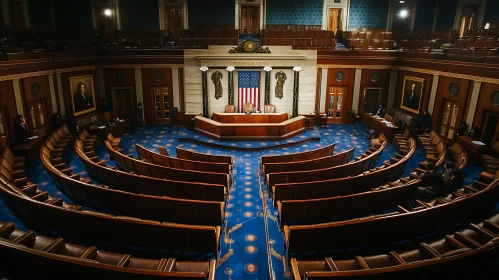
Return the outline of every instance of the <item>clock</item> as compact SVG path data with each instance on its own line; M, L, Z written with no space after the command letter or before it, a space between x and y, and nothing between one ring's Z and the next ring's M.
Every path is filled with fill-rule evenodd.
M121 80L124 78L124 74L121 72L116 72L116 80L120 81Z
M154 80L157 81L161 81L163 79L163 75L162 72L158 71L157 70L154 74Z
M344 81L345 77L345 73L342 71L338 71L335 76L336 77L336 81L339 82L340 82Z
M456 96L458 94L459 90L459 86L455 83L451 83L451 85L449 87L449 92L451 96Z
M379 79L379 73L377 72L373 72L370 77L370 80L373 82L377 82Z
M31 92L33 96L38 96L40 93L40 84L37 82L33 82L31 85Z
M254 52L256 48L256 43L254 41L248 40L249 41L245 41L243 45L243 48L245 52L250 53Z

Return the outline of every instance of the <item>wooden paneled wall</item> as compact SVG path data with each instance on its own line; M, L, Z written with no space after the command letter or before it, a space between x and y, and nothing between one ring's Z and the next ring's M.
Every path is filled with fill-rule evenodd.
M76 89L70 88L69 78L73 77L91 75L93 76L93 81L94 85L93 85L95 97L95 103L96 109L98 112L100 103L99 82L97 74L96 69L88 69L90 70L85 70L70 72L66 72L61 74L62 82L62 88L64 95L64 102L67 113L64 115L74 116L73 106L72 105L72 101L73 95Z
M493 112L499 115L499 106L494 106L492 102L492 97L493 93L499 91L499 84L486 83L482 83L480 93L476 110L475 117L473 122L473 126L480 127L480 132L483 133L484 124L487 111Z
M146 123L150 124L154 124L154 109L151 88L153 86L168 86L169 90L169 100L170 104L174 104L173 101L173 93L172 72L172 68L154 68L150 69L141 69L142 80L143 98L144 102L143 106L144 110L144 116ZM162 75L162 79L158 81L155 78L155 73L159 71Z
M105 96L103 95L100 97L106 99L106 103L112 108L113 97L112 89L118 87L127 87L131 88L133 112L135 116L137 112L137 99L135 89L136 85L135 74L135 70L132 68L106 68L103 69L105 88Z
M7 123L7 129L8 133L9 143L13 143L14 139L14 135L13 131L14 125L14 120L18 113L17 110L14 91L13 88L12 81L0 81L0 109L5 109L6 113Z
M327 95L327 91L329 88L329 86L347 86L347 93L343 102L343 108L342 123L347 123L349 119L348 112L352 110L353 95L355 78L355 69L347 68L328 68L328 73L326 89L326 97ZM345 74L345 77L343 81L339 82L336 79L336 73L342 70ZM320 112L325 111L327 112L326 108L320 108ZM327 101L325 104L327 105Z
M358 109L359 114L363 114L364 92L366 88L381 88L381 100L380 105L381 103L385 109L387 107L389 91L390 83L391 69L363 69L361 77L361 88L359 98L359 111ZM378 73L378 80L374 81L370 78L374 73Z
M472 86L472 81L463 79L455 78L451 77L441 76L439 80L436 98L435 103L434 112L432 116L433 120L433 129L437 130L441 121L442 120L445 102L447 100L459 103L459 108L458 115L456 123L456 127L459 128L462 123L463 123L469 109L469 100L471 96ZM452 96L449 89L452 83L456 83L459 87L459 91L456 96Z
M23 106L27 125L30 131L32 131L32 124L28 118L30 105L33 102L37 101L44 100L44 104L46 113L46 122L50 132L51 130L51 125L50 121L53 113L52 102L49 83L48 76L44 75L40 76L29 77L21 79L21 91L23 99ZM32 90L32 86L35 82L39 83L40 87L40 91L37 95L33 94Z
M430 96L432 83L432 75L427 73L421 73L409 71L399 71L397 78L397 82L394 101L393 108L400 108L402 100L404 81L404 77L408 76L418 78L424 79L424 83L422 91L422 99L420 109L420 113L427 111ZM414 113L410 112L406 111L410 115L417 115Z

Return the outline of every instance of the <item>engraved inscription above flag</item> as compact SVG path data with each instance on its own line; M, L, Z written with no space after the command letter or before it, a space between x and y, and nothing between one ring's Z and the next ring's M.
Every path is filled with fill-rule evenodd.
M253 103L256 111L260 111L260 72L256 71L238 71L238 111L243 113L243 107L245 103L249 102Z

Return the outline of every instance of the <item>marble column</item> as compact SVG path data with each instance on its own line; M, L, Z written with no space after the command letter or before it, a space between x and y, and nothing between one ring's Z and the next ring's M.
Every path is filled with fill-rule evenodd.
M299 91L299 71L303 69L299 66L295 66L293 69L294 73L294 77L293 94L293 114L292 116L293 118L298 116L298 111Z
M203 117L209 118L208 105L208 96L207 79L207 75L208 67L204 66L200 67L200 69L202 72L202 90L203 110Z
M232 66L229 66L225 69L229 72L228 85L228 105L234 105L234 75L233 71L236 69Z
M270 104L270 71L273 69L269 66L266 66L263 68L265 72L265 96L264 101L265 99L265 105Z

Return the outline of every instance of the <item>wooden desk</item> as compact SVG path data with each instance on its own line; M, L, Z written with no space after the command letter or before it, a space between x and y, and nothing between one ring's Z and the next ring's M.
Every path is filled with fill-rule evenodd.
M99 135L106 139L108 134L111 133L113 136L118 137L118 136L123 134L129 130L133 122L129 119L125 119L121 122L114 122L112 126L107 126L104 128L99 129L97 125L97 129L92 129L91 128L90 133ZM105 126L104 122L101 126Z
M37 156L39 154L40 148L46 139L46 136L41 136L43 137L38 137L34 139L26 140L26 141L11 148L12 151L14 155L18 156L22 156L26 157L26 161L27 160L32 156L36 154Z
M222 123L280 123L285 121L288 119L288 115L286 112L282 113L254 113L250 114L240 113L218 113L214 112L212 115L212 120Z
M393 135L400 132L400 128L394 124L393 127L387 126L387 124L381 121L385 119L380 119L376 118L372 115L369 113L363 113L362 120L363 124L376 131L378 134L383 133L389 141L392 141Z
M314 113L307 113L309 114L303 113L305 114L300 114L300 115L305 117L306 118L305 123L305 127L310 130L313 130L315 126L315 122L316 116Z
M305 118L304 116L300 116L278 123L223 123L199 116L194 117L194 130L200 133L218 140L257 140L262 141L266 140L279 141L301 133L305 131L304 122Z
M489 146L487 145L478 145L471 142L474 141L480 141L477 139L473 138L469 136L458 136L457 139L458 143L460 143L467 152L468 153L469 163L471 163L477 165L481 164L480 160L481 156Z

